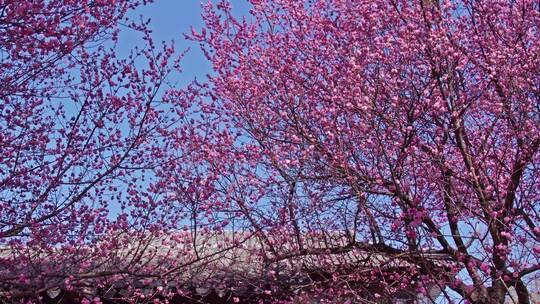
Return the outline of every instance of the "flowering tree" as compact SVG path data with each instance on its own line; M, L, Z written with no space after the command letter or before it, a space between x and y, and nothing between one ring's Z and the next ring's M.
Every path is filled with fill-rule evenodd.
M235 18L228 1L205 5L205 28L189 37L200 43L215 72L206 81L184 89L162 90L169 73L179 68L171 45L154 46L146 23L126 20L126 12L146 1L50 1L0 0L0 301L38 301L49 294L73 292L73 301L121 300L127 302L305 303L315 299L322 303L383 303L393 298L445 299L449 302L490 303L532 303L533 283L540 278L540 171L540 27L540 3L532 0L452 1L358 0L253 0L249 19ZM143 33L145 45L120 59L114 49L121 25Z
M0 299L10 302L26 298L36 300L43 292L52 288L77 289L92 296L97 288L107 287L106 283L83 281L89 278L107 278L137 274L142 276L153 271L139 262L153 234L174 224L174 216L170 215L165 220L165 205L159 203L163 195L155 181L148 180L162 164L174 157L164 152L172 150L167 135L178 116L170 114L171 104L158 98L168 74L178 69L177 55L171 45L153 45L146 22L132 22L126 18L126 12L148 1L129 0L107 1L75 1L55 0L45 1L1 0L0 6ZM120 26L139 32L145 41L143 47L136 48L125 58L119 58L115 50Z
M531 303L532 282L539 279L540 239L540 152L540 3L530 0L459 1L345 0L295 1L285 0L253 0L250 18L235 19L228 1L206 6L204 31L194 31L190 37L201 44L216 73L200 89L204 97L191 105L198 122L191 132L199 135L191 151L201 151L199 171L204 171L200 184L212 190L199 201L208 219L221 222L226 229L244 229L256 232L266 250L257 253L269 264L298 258L319 257L334 254L361 250L396 261L402 258L406 272L394 272L376 267L346 271L331 262L325 275L330 285L311 284L309 288L323 300L327 295L376 300L396 293L406 285L427 296L432 288L439 288L445 300L475 303L503 303L510 295L516 303ZM380 282L376 290L360 289L358 282ZM445 256L445 271L432 259L434 255ZM182 191L184 197L194 192Z

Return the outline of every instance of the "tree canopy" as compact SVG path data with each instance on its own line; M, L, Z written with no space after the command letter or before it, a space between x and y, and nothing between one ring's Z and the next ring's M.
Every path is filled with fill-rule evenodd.
M321 303L382 303L408 293L427 302L468 303L533 303L540 271L540 2L531 0L455 0L433 1L378 0L251 0L249 16L235 16L228 0L204 4L204 27L185 36L199 43L212 67L211 75L184 88L163 86L170 72L179 68L173 46L154 46L145 23L131 23L131 27L145 34L146 46L135 49L129 58L121 59L102 41L114 41L126 10L140 5L135 1L4 1L0 2L1 97L0 102L0 244L6 251L0 258L0 297L30 299L50 289L77 290L85 299L107 299L106 288L120 285L124 293L108 297L130 302L169 301L177 295L204 303L208 288L225 291L218 297L225 303L302 303L316 299ZM152 286L146 295L139 285ZM243 265L256 265L251 273Z

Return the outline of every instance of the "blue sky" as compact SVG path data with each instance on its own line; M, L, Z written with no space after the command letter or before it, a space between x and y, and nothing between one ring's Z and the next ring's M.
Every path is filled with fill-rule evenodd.
M192 25L197 29L202 28L203 24L201 16L201 0L154 0L154 2L131 12L131 16L137 19L140 14L145 18L150 18L151 22L150 26L153 32L152 36L155 42L176 40L176 50L181 51L190 48L182 63L183 74L179 75L175 75L176 80L182 85L186 85L196 77L201 81L210 71L210 66L204 57L198 45L184 39L183 33L190 33ZM133 47L141 42L140 37L133 32L125 31L120 38L120 53L127 52ZM250 4L245 0L231 0L233 8L233 12L238 15L247 15ZM209 0L202 0L205 2ZM213 0L214 3L218 1Z

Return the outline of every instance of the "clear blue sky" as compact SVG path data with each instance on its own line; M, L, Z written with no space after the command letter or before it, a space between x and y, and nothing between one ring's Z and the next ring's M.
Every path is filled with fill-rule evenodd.
M201 81L210 71L210 66L204 57L198 45L184 39L183 33L190 33L192 25L199 30L203 25L201 14L201 0L154 0L154 2L131 12L131 16L137 19L139 15L151 19L151 28L153 32L152 36L155 42L175 40L177 50L180 51L190 49L182 62L183 73L180 75L175 75L175 81L179 81L179 84L184 85L190 82L196 77ZM120 38L120 53L126 52L134 46L141 43L140 37L132 32L124 31ZM250 4L245 0L231 0L235 15L247 15L249 10ZM209 0L202 0L205 3ZM214 3L218 1L213 0Z

